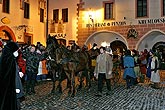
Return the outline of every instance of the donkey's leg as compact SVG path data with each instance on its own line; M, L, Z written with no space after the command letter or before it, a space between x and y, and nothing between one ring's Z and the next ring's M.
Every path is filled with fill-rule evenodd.
M63 72L61 68L57 71L59 72L56 72L56 79L57 77L59 82L57 88L59 88L59 91L57 92L62 93L62 85L61 84L63 80L62 75Z
M67 88L69 88L71 90L71 81L68 77L67 79ZM71 92L72 91L70 91L70 92Z
M82 76L83 72L82 71L78 73L79 83L78 90L82 90L81 89L83 85L83 74Z
M63 90L66 91L64 90L69 89L69 91L67 92L71 93L71 76L69 72L65 72L67 79L66 77L67 81L67 87Z
M72 85L71 90L71 97L74 97L75 95L75 73L72 69L71 76L71 87Z
M53 85L51 92L54 93L55 92L55 88L56 76L55 70L53 70L52 73L52 80L53 84L52 87Z
M59 90L59 93L62 93L62 85L61 87L62 80L59 80L58 86Z
M90 91L91 86L91 82L90 73L89 71L86 71L86 82L88 89L87 87L88 91Z

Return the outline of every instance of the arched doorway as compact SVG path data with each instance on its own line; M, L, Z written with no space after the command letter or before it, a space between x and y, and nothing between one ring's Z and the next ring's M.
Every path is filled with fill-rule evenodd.
M0 29L0 35L1 39L5 41L8 40L12 40L16 42L16 39L14 34L12 30L7 26L1 26Z
M136 48L137 50L142 51L145 49L149 50L153 48L156 43L160 42L165 41L165 33L160 30L153 30L149 32L142 37L139 41Z
M111 41L110 46L111 48L113 53L120 54L118 53L123 53L123 51L127 50L127 49L126 45L121 41L117 40L112 42Z
M157 50L161 56L162 62L165 62L165 42L161 41L163 42L158 42L155 44L154 45L152 49L155 50Z
M159 52L161 56L161 64L162 62L161 66L162 66L161 68L165 69L165 33L160 30L159 30L156 29L152 30L143 36L139 41L139 42L137 46L137 50L142 51L145 49L147 49L149 51L151 49L153 49L159 51Z
M106 43L106 46L110 46L112 50L113 51L114 51L118 48L120 51L121 52L126 49L127 49L128 44L126 39L121 35L118 33L111 31L100 31L96 32L89 36L86 41L85 44L86 45L89 47L87 48L92 47L92 46L95 42L98 46L98 47L102 46L102 43Z
M152 49L155 50L164 50L165 48L165 42L161 41L162 42L158 42L155 44L154 45Z

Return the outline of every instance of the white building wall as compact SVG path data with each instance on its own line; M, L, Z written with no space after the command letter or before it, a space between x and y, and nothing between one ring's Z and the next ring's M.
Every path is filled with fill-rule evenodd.
M38 42L40 42L45 45L46 45L46 38L45 31L46 33L45 28L46 20L46 18L44 23L42 23L40 21L40 15L38 13L38 0L29 0L30 4L30 17L29 19L25 19L24 16L24 10L20 9L20 0L10 0L10 9L9 14L5 13L2 12L2 4L0 4L0 19L4 18L2 17L7 17L10 21L10 23L8 24L4 24L1 22L0 21L0 26L5 25L12 29L12 30L14 33L16 37L16 41L23 42L24 42L24 38L18 39L18 36L23 36L23 28L22 30L18 30L17 31L16 26L23 25L28 25L29 27L29 29L27 29L27 33L33 34L32 43L35 44Z
M149 12L148 10L149 15L148 18L138 18L137 20L136 15L136 0L114 0L114 14L114 20L109 20L112 21L126 21L127 25L130 25L130 23L136 25L138 24L138 20L145 19L150 19L161 18L161 8L160 10L161 4L161 0L148 0L148 6L149 6L148 8ZM107 20L104 20L104 16L102 15L103 16L99 16L98 17L99 13L104 13L103 4L103 2L106 2L113 1L113 0L106 1L104 0L83 0L84 3L83 8L87 11L92 10L95 15L94 19L97 23L97 21L104 22ZM98 10L102 10L100 11L98 13ZM123 18L125 17L126 19Z
M62 18L62 9L67 8L68 8L68 22L63 24L64 26L64 32L62 32L66 34L66 38L67 42L69 40L76 40L77 42L77 5L79 2L79 0L68 0L70 1L66 0L49 0L49 20L50 22L53 18L53 10L55 9L59 9L59 20L63 19ZM57 27L57 23L55 27L56 29Z

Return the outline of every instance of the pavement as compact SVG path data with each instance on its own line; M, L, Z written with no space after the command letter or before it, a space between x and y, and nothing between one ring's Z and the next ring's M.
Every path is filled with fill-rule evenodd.
M154 89L150 87L147 83L142 83L137 85L130 89L126 89L124 80L119 84L117 86L113 86L112 90L110 94L111 95L106 95L106 85L104 85L103 89L103 93L102 97L99 97L95 96L95 95L97 91L97 82L93 81L92 84L90 91L88 91L84 86L81 91L77 91L75 97L71 97L68 93L68 89L64 90L66 86L66 82L65 81L62 83L64 92L62 94L57 91L59 90L57 90L53 93L51 93L52 83L51 81L41 81L35 86L36 94L32 95L29 95L25 96L25 100L21 104L21 110L165 110L165 88L162 84L160 88L161 89Z

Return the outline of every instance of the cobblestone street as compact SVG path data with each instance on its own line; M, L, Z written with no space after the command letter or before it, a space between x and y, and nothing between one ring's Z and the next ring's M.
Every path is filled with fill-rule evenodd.
M97 86L96 82L93 82L92 85L91 91L87 92L85 87L80 91L77 92L75 97L73 98L69 96L68 97L67 91L68 93L67 89L63 94L58 93L58 91L54 92L56 93L51 93L52 83L51 81L45 81L37 84L35 90L36 88L36 93L35 95L31 95L25 96L26 100L22 102L21 107L22 105L22 110L165 110L165 90L164 86L159 89L154 89L150 87L146 84L139 84L133 88L127 90L124 83L115 88L113 88L111 95L106 96L106 85L104 86L103 91L103 96L101 97L96 97L95 95L97 90Z

